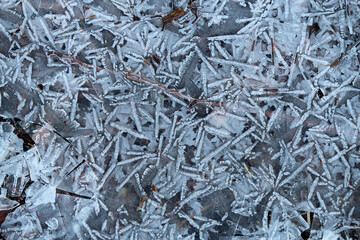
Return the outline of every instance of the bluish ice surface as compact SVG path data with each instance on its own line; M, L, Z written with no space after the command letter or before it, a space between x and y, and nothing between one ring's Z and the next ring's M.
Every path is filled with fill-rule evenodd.
M359 239L360 129L359 65L360 29L359 1L283 0L193 0L171 1L149 0L0 0L0 235L5 239L267 239Z

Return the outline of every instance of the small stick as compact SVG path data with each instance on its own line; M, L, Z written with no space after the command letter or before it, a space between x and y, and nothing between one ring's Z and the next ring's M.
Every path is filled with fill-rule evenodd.
M84 195L81 195L68 191L56 188L56 193L59 194L67 195L75 197L78 197L86 199L90 199L92 198Z

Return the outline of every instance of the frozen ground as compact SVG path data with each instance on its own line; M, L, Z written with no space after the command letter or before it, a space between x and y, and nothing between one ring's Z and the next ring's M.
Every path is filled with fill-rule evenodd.
M0 204L1 238L6 239L312 239L360 239L360 156L359 152L360 104L359 91L360 3L355 0L252 0L175 0L0 0Z

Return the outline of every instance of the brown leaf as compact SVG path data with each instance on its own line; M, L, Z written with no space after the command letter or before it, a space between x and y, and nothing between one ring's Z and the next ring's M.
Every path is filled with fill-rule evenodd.
M174 19L182 16L185 15L185 11L180 7L177 8L169 13L169 14L163 17L162 16L163 26L164 26L173 21Z
M5 221L5 220L7 216L10 212L9 210L4 210L0 211L0 224Z
M331 63L330 67L332 68L338 65L339 65L340 61L339 63L339 59L336 59L335 61Z

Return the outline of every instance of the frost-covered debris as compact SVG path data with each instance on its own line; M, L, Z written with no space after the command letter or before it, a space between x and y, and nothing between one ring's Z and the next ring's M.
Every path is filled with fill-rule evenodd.
M0 200L1 236L10 239L175 239L358 239L359 219L359 132L360 126L359 71L359 4L355 1L267 1L215 0L153 1L121 0L53 1L3 1L0 5L0 159L1 191Z

